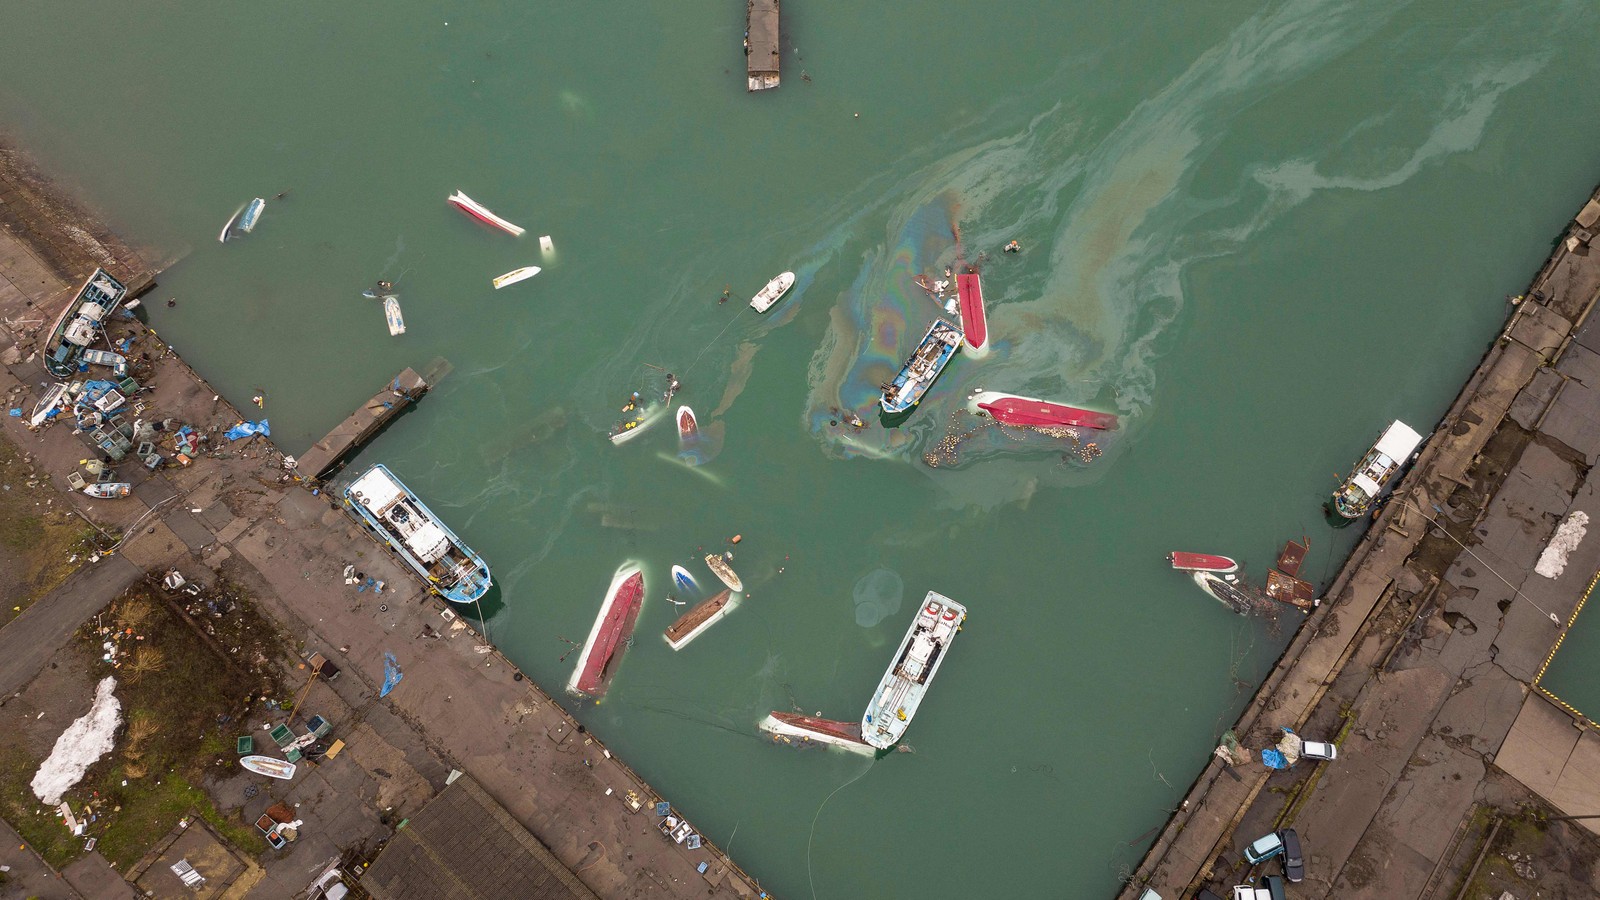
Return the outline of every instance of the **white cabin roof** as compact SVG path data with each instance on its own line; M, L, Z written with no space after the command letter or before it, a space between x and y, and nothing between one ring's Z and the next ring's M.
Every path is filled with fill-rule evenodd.
M1379 493L1381 489L1380 485L1372 479L1363 474L1358 474L1351 478L1350 484L1370 498L1376 497Z
M424 563L431 563L443 556L450 546L450 540L441 527L434 522L426 521L415 531L405 536L404 540L409 549Z
M399 484L392 479L384 469L373 468L351 485L351 494L359 503L375 514L381 515L404 495L404 491Z
M1386 430L1375 445L1374 449L1403 464L1422 442L1422 436L1402 422L1396 420Z

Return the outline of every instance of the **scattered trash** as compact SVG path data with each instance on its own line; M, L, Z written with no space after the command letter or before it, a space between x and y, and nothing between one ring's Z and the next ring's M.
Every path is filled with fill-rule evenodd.
M270 429L268 420L264 419L258 422L241 421L227 431L224 436L230 441L235 441L243 438L252 437L256 435L270 436Z
M386 697L403 678L403 674L393 653L385 650L384 659L384 667L385 675L384 682L380 691L380 697Z

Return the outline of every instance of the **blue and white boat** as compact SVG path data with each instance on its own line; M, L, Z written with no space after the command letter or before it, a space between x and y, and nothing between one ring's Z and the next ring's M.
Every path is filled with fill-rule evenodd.
M488 565L446 526L384 465L378 463L357 479L343 491L345 504L381 539L428 582L434 591L453 603L472 603L484 596L492 583Z
M257 223L265 205L265 199L257 197L253 199L246 208L239 222L239 230L248 233L252 232Z
M671 577L674 588L685 595L697 597L700 593L700 588L691 574L681 565L674 565L671 570Z
M56 378L69 378L77 373L79 359L85 349L104 335L104 321L125 298L127 288L103 269L97 268L61 313L44 344L44 366Z
M893 415L908 411L918 403L946 365L963 344L963 333L949 322L937 318L893 381L883 385L880 403L885 413Z
M955 635L959 632L967 614L964 606L936 592L929 591L862 718L861 738L876 749L887 750L901 739L942 662Z

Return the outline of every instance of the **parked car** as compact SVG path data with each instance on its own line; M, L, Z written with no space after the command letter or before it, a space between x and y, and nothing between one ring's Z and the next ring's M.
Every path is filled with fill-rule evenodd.
M342 881L342 875L338 869L334 868L323 873L307 890L307 897L311 900L342 900L348 895L349 891Z
M1286 900L1286 890L1284 880L1282 876L1274 875L1268 875L1263 880L1269 900Z
M1257 865L1266 860L1283 853L1285 848L1283 841L1277 832L1272 832L1259 838L1246 847L1243 854L1245 861L1251 865Z
M1303 881L1305 873L1303 857L1299 838L1296 831L1292 827L1278 832L1284 846L1283 862L1284 875L1290 883L1297 883Z
M1333 743L1306 740L1302 742L1301 757L1305 759L1322 760L1336 760L1338 748Z

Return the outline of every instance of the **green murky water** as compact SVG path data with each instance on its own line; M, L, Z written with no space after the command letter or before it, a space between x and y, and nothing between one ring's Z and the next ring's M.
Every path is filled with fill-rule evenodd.
M769 887L788 897L1094 896L1107 894L1172 806L1284 639L1261 623L1231 616L1163 565L1170 548L1232 553L1259 576L1285 537L1311 536L1310 575L1325 579L1354 536L1322 525L1319 500L1392 417L1431 428L1595 174L1600 134L1592 3L1330 2L1012 6L963 2L918 9L798 1L785 8L785 86L769 96L746 96L740 78L742 5L359 3L313 9L238 2L142 5L66 1L8 7L0 32L0 121L132 238L178 260L154 298L154 324L237 403L263 388L276 440L299 452L402 367L446 358L454 373L358 460L393 465L495 568L492 637L544 685L559 690L616 565L640 559L650 582L637 640L608 699L580 716ZM768 747L754 726L773 707L857 717L922 593L933 588L967 603L972 615L907 739L917 752L876 761ZM894 431L878 428L869 403L938 310L909 280L955 261L954 222L969 259L984 251L994 353L955 361L918 412ZM1124 424L1086 465L1049 441L980 433L951 467L922 463L967 393L982 386L1116 410ZM678 655L655 637L677 611L663 598L670 564L690 561L735 533L749 601ZM687 466L666 426L618 449L603 440L630 391L662 389L657 365L677 374L707 433ZM530 231L520 240L475 226L444 204L460 188ZM362 290L380 277L398 282L409 332L393 339ZM253 236L221 246L215 235L239 203L278 192ZM786 268L799 284L775 311L758 318L741 301ZM880 567L899 576L904 593L858 611L854 585ZM832 407L859 409L875 424L859 436L829 425ZM534 280L496 293L490 277L529 263L546 267Z

